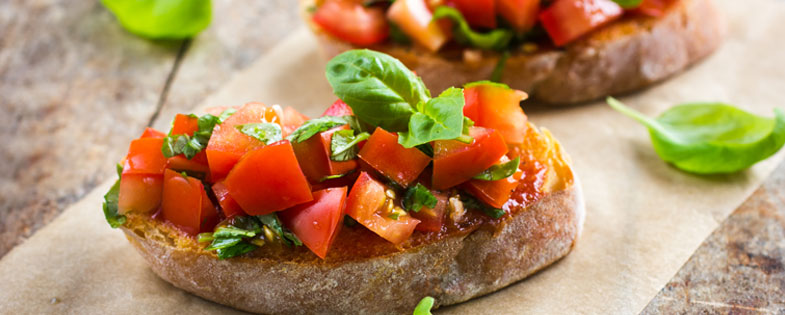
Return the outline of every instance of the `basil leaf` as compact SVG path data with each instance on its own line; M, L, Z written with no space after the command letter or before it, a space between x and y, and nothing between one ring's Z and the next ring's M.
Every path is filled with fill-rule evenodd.
M267 145L272 143L277 142L282 140L282 130L280 125L276 123L253 123L249 124L239 125L235 126L240 132L261 141Z
M118 179L104 196L104 202L102 206L104 215L107 222L112 228L116 228L124 224L127 220L125 216L118 213L119 190L120 186L120 179Z
M186 158L191 159L197 154L206 148L215 126L221 123L237 110L232 109L227 109L219 116L208 114L198 117L197 123L199 129L191 136L184 134L178 134L172 135L171 132L165 138L161 149L164 156L168 158L181 154L183 154ZM191 117L197 117L192 114Z
M731 173L745 169L777 152L785 143L785 113L779 108L775 109L775 119L759 117L727 104L715 103L702 103L678 105L669 109L655 119L646 116L624 105L610 96L606 102L616 110L635 119L648 128L655 151L664 160L685 171L700 174L708 174Z
M227 108L218 116L219 122L220 123L224 122L225 120L235 113L236 113L237 110L233 108Z
M332 175L325 176L320 179L320 182L323 182L328 180L340 178L345 176L351 173L350 171L349 173Z
M407 68L398 60L385 54L365 49L366 50L351 50L340 54L328 62L326 69L326 76L336 95L352 108L354 114L361 120L392 132L405 131L409 123L409 118L415 111L415 106L428 100L430 95L422 80Z
M292 233L284 228L280 220L276 214L273 213L271 214L256 216L262 223L279 235L284 242L288 245L302 246L302 243L297 236Z
M211 242L214 240L213 233L207 232L203 233L199 233L197 236L197 242L201 243L206 242Z
M409 130L406 132L400 132L398 142L405 147L409 148L436 140L456 139L462 135L464 119L463 112L463 107L465 103L463 90L458 88L449 88L436 98L431 99L426 102L418 105L418 111L412 115L409 124Z
M459 10L446 6L441 6L436 8L433 14L433 19L448 18L454 22L453 32L457 41L460 43L486 50L500 50L506 48L515 34L511 30L499 28L486 33L478 33L473 31Z
M358 151L357 144L369 138L370 134L366 132L361 133L355 136L354 134L354 130L348 129L350 130L340 130L333 133L331 140L331 161L348 161L356 158Z
M257 233L261 232L261 229L251 230L242 229L237 227L231 226L222 226L217 228L213 234L213 238L222 238L245 237L254 237Z
M425 154L430 157L433 158L434 154L433 147L430 143L426 143L417 146L415 147Z
M611 0L616 3L620 6L625 9L631 9L636 8L641 5L641 4L643 0Z
M316 118L307 121L288 136L287 139L294 143L297 143L305 141L320 132L326 131L335 127L348 124L353 120L350 116L326 116L322 117Z
M438 199L433 195L429 189L422 184L418 183L418 184L409 188L406 192L402 201L402 205L405 210L414 212L418 212L424 207L433 209L437 205Z
M211 0L101 0L102 4L113 13L125 29L132 33L143 37L155 39L178 39L191 37L199 33L209 25L211 18Z
M421 300L415 308L413 312L413 315L432 315L431 310L436 300L432 297L428 296Z
M483 211L482 212L486 215L494 219L501 218L506 212L502 209L495 208L482 202L467 194L462 194L460 199L463 203L465 208Z
M214 234L214 239L209 246L204 249L210 251L212 250L223 249L236 245L242 241L242 237L232 237L216 238Z
M252 251L257 248L256 246L245 242L239 242L232 246L223 248L218 248L216 252L219 259L225 259L230 258L244 254Z
M516 173L520 164L520 157L516 157L516 158L512 160L505 163L499 164L494 165L477 175L472 178L474 179L489 181L494 181L503 179L511 176Z

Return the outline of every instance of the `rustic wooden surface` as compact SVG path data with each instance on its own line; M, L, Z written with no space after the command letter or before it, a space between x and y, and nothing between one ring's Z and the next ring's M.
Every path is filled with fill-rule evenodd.
M195 39L187 41L148 41L126 33L97 1L35 0L0 0L0 96L0 136L4 140L0 146L0 251L0 257L114 172L113 164L125 154L125 145L149 124L164 130L175 112L188 112L206 96L222 85L237 71L246 67L300 24L295 7L298 2L290 0L238 1L214 1L214 19L212 25ZM711 235L673 279L642 313L785 313L785 163L781 163L773 176Z

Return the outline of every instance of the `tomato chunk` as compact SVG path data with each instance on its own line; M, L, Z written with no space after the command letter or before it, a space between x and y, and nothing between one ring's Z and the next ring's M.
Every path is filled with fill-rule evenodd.
M223 181L219 181L212 185L212 189L218 201L223 213L225 217L230 218L239 215L245 215L241 208L237 203L231 196Z
M513 29L520 33L530 30L536 23L538 14L540 10L540 0L498 0L496 8L498 13L511 25Z
M161 150L163 143L163 138L151 138L140 138L132 141L123 166L123 174L135 174L158 175L162 175L166 166L166 159Z
M475 126L491 128L501 132L507 144L518 144L523 143L527 128L527 118L520 106L520 102L527 97L526 93L516 90L511 89L501 84L490 83L468 84L464 91L465 99L464 115L475 122Z
M342 116L353 115L352 109L346 103L339 99L332 104L321 116Z
M211 180L214 182L223 179L240 159L245 153L264 146L264 143L237 130L236 126L250 123L271 122L280 123L280 119L272 108L267 107L260 103L250 103L245 105L239 110L228 118L221 124L215 126L211 137L205 150L208 162L211 172Z
M357 168L357 163L356 159L347 161L332 161L330 157L331 155L331 144L332 136L336 131L349 129L348 125L334 128L313 136L305 141L293 144L293 148L301 169L310 183L321 183L326 176L334 175L345 174Z
M287 106L284 110L282 119L281 123L282 127L282 136L285 138L295 130L300 127L303 123L309 119L308 117L302 114L295 109L291 107Z
M378 127L377 128L362 148L358 154L360 158L371 166L381 174L396 182L402 186L407 187L428 165L431 159L417 148L405 148L398 143L398 135L384 130Z
M206 194L203 185L198 179L180 174L171 170L166 170L164 177L162 208L163 219L173 224L188 234L194 235L202 231L206 231L211 230L217 217L215 210Z
M631 11L635 13L651 16L654 17L659 17L665 14L668 8L676 2L676 0L643 0L639 6Z
M343 218L347 191L347 187L341 187L339 188L331 188L313 192L313 201L293 207L293 208L280 212L279 216L283 224L291 230L303 243L307 247L320 258L324 259L329 249L340 229Z
M161 203L163 184L163 175L128 174L121 175L119 194L118 209L119 214L124 214L130 212L146 213L154 211L158 208Z
M167 159L167 168L177 171L183 171L201 174L205 176L209 175L209 168L206 163L202 163L195 158L190 160L181 155L178 155Z
M618 18L623 14L623 9L617 4L611 0L556 0L552 5L541 12L538 18L556 46L562 46L601 26Z
M225 184L230 194L246 213L253 215L263 215L284 209L313 200L310 187L305 176L299 166L291 144L286 139L247 153L237 164L226 177Z
M166 135L162 132L152 128L148 127L144 129L144 131L140 138L164 138Z
M487 28L492 29L497 27L496 18L496 0L448 0L447 3L460 11L468 23L473 27Z
M500 158L506 154L508 149L501 134L497 131L480 127L470 127L470 135L473 139L472 143L467 144L454 140L439 140L434 142L433 185L434 189L442 190L452 187L469 180L476 175L498 162Z
M177 114L172 124L172 128L169 134L176 135L186 134L192 136L198 129L198 117L193 115Z
M423 207L419 212L410 212L411 216L421 221L421 223L416 226L415 230L421 231L440 232L442 227L446 213L447 201L447 194L442 192L432 191L432 193L438 201L436 206L432 208Z
M361 1L331 0L326 0L316 11L313 16L313 21L324 29L330 34L344 41L361 46L367 46L382 42L389 36L389 27L384 16L384 12L381 8L365 7Z
M399 244L408 239L420 221L407 214L399 216L397 220L391 218L385 215L383 207L387 199L385 192L387 187L378 181L373 179L368 173L362 172L352 188L347 199L346 209L345 213L367 228L386 240L394 244Z
M448 40L448 36L439 25L437 21L433 21L433 15L426 5L425 0L397 0L391 5L387 12L387 17L403 30L402 31L416 42L429 50L434 52L439 50Z
M496 208L502 208L509 199L512 192L518 185L520 180L525 173L519 168L513 175L503 179L494 181L488 181L473 179L463 184L463 187L471 194L480 200ZM502 160L502 162L506 162L510 160L505 156Z

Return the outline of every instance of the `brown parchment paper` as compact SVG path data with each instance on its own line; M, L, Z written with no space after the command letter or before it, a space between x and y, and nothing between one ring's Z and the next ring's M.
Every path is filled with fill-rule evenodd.
M719 176L695 176L681 172L662 162L652 150L645 128L598 102L578 107L552 109L529 106L524 108L532 121L551 130L572 156L576 172L582 180L587 206L587 217L583 234L574 252L553 266L524 281L493 294L442 310L446 314L482 314L637 313L673 275L709 233L756 188L783 157L781 153L742 173ZM112 230L104 221L101 211L101 196L111 185L107 182L67 210L57 219L0 260L0 314L72 313L141 313L176 314L231 313L235 311L188 294L157 278L118 230ZM762 115L771 116L773 107L785 105L785 2L725 0L721 2L729 18L729 36L723 47L705 62L667 82L621 100L647 114L654 115L675 104L693 101L725 101ZM293 106L311 116L317 115L334 100L323 74L324 63L315 46L315 40L303 28L205 101L205 105L234 105L253 100Z

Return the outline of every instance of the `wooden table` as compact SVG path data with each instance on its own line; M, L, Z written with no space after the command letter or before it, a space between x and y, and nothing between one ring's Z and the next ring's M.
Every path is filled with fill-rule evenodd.
M240 70L265 53L301 23L296 11L297 2L289 0L239 1L214 1L213 24L194 40L174 41L148 41L126 33L98 1L32 0L7 0L0 2L0 125L0 160L0 257L51 220L70 204L81 198L100 182L114 175L114 165L125 153L125 145L146 126L165 127L175 112L188 112ZM684 266L645 309L643 313L785 313L785 163L782 163L768 180L707 239Z

